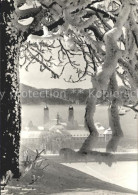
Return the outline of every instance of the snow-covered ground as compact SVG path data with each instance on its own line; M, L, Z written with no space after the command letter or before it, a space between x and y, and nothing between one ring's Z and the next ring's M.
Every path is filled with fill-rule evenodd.
M90 175L107 182L121 186L132 190L138 191L138 163L137 161L133 161L129 162L125 161L126 162L122 162L112 163L114 164L110 167L105 164L99 164L94 162L90 163L70 163L72 164L67 163L63 164L65 165Z
M2 190L2 195L44 195L48 194L55 195L101 195L129 195L135 194L137 193L133 191L128 189L128 186L125 188L119 186L105 181L105 178L108 178L109 174L107 170L110 168L106 169L106 174L103 178L102 176L103 182L102 180L92 176L90 174L100 176L96 173L97 165L97 164L90 163L86 164L83 163L69 164L67 166L57 163L47 160L49 161L44 161L44 162L43 166L48 163L49 165L46 169L42 170L38 169L32 169L23 177L22 177L17 181L18 180L13 180L9 182L8 186L5 187L5 190ZM37 179L33 184L32 181L32 176L35 175ZM107 168L106 166L99 165L101 166L101 174L103 174L102 169L106 167ZM82 170L87 170L87 173L82 172ZM116 170L116 174L119 173L119 170ZM131 166L127 167L131 169ZM80 169L80 171L78 170L76 169ZM126 171L125 169L122 171ZM133 180L135 179L133 176Z

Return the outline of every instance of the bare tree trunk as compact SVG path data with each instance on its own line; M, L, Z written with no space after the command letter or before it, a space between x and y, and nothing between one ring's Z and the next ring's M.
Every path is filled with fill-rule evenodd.
M93 93L88 97L86 105L85 120L86 128L89 130L90 134L83 144L81 148L80 147L80 152L82 152L90 150L94 147L97 141L98 137L98 133L94 123L94 115L96 108L96 103L97 99L96 94L96 90L93 90Z
M2 38L0 48L1 46L1 57L0 61L1 65L1 93L4 95L1 99L1 131L2 137L0 142L1 160L1 176L5 175L7 171L11 170L15 177L19 177L19 154L20 138L21 122L20 109L19 86L19 73L18 56L20 44L19 38L19 34L16 28L11 21L13 17L14 7L14 2L3 0L1 3L1 19L0 17L1 25L0 23L1 29L1 34Z
M97 99L96 96L96 92L99 91L105 90L108 88L109 82L112 87L113 92L117 89L117 84L116 79L114 73L115 72L118 61L122 54L119 49L117 43L118 39L121 37L122 33L122 29L128 18L130 12L130 8L131 8L129 0L125 0L127 1L123 1L123 4L122 9L113 28L107 32L105 33L104 38L106 49L106 54L103 66L102 65L102 70L98 75L98 76L93 78L92 80L94 91L93 97L89 97L87 102L85 118L86 124L90 132L90 134L86 140L85 141L80 150L80 151L89 150L93 148L97 140L98 134L98 133L95 127L93 117L95 112L95 108ZM115 97L112 101L111 112L111 120L109 121L112 121L110 125L112 129L113 133L112 139L111 140L107 146L107 150L116 150L117 144L120 138L123 134L121 128L119 120L118 109L118 103L116 98Z
M109 85L112 92L113 97L112 100L111 105L108 110L109 116L109 124L112 130L112 137L111 139L108 143L106 147L106 151L109 152L113 151L114 153L117 149L117 147L121 137L123 136L123 133L121 128L119 115L118 108L118 98L116 97L115 96L116 93L113 93L118 91L118 87L115 73L114 73L111 78L110 81Z

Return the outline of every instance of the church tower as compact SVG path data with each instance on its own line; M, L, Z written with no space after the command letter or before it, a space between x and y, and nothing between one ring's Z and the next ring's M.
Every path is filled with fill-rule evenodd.
M44 126L48 121L49 123L49 109L47 105L44 107Z
M74 121L74 110L73 106L69 106L69 111L68 118L68 122L73 123Z

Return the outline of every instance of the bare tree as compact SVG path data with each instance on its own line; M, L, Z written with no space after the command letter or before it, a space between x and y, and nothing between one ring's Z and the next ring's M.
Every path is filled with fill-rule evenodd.
M11 92L17 92L18 87L18 59L13 56L6 52L7 48L13 49L18 48L18 52L20 50L22 61L25 60L22 64L28 69L30 64L36 61L40 63L40 70L42 71L47 70L51 72L53 78L59 78L64 72L66 68L70 65L77 74L78 78L75 81L72 75L65 81L74 82L83 81L86 76L90 76L92 81L93 92L92 96L88 98L85 117L87 126L91 134L84 144L81 149L82 151L91 149L94 145L93 140L96 140L97 134L93 118L95 111L95 106L97 99L96 95L98 91L102 91L107 89L109 85L111 86L113 91L117 90L116 79L116 73L121 79L125 86L133 89L138 87L138 65L137 61L138 57L138 53L137 49L138 43L138 31L137 20L138 4L136 0L85 0L76 0L78 1L70 0L56 0L52 1L42 0L17 0L13 2L4 0L1 4L3 8L3 14L2 18L3 24L3 34L6 34L8 40L14 40L14 43L10 41L3 44L3 51L5 51L5 60L3 67L6 66L3 70L5 75L3 79L5 82L9 76L9 80L5 86L4 93L6 86L10 86L7 95ZM10 125L17 131L11 135L14 135L17 148L13 147L13 150L17 150L16 160L13 160L13 164L18 168L18 157L20 125L20 105L18 108L18 112L14 109L15 100L13 100L13 109L18 116L15 117L15 127L9 122L5 121L9 114L13 116L11 110L7 109L4 115L3 130L3 132L7 132L3 144L6 149L7 154L3 164L10 161L8 156L8 152L6 144L11 132ZM113 99L110 111L111 116L110 121L113 133L113 138L106 148L109 150L115 150L119 139L123 134L120 126L118 114L118 104L116 99ZM57 57L57 64L50 54L55 47L58 52ZM77 55L83 57L83 64L81 65L76 62ZM61 71L59 74L54 71L53 66L57 65ZM11 99L4 99L2 111L5 109L4 104L5 101L11 103ZM20 96L13 94L14 98L18 99ZM45 55L45 52L49 52L48 59ZM12 64L11 59L17 59ZM11 160L14 153L12 150L11 155ZM16 82L12 79L14 75ZM18 54L17 50L13 53ZM14 144L11 140L11 146ZM7 168L3 169L5 173ZM117 123L117 127L118 128L113 124ZM1 155L5 156L5 152ZM27 38L27 43L24 42ZM15 172L14 167L12 171Z
M58 53L59 65L63 67L59 76L50 69L51 73L58 78L65 70L66 66L71 65L78 75L78 79L76 80L70 75L69 79L64 79L69 82L74 82L83 81L85 76L87 75L91 76L93 91L92 95L88 98L85 117L86 125L91 133L84 143L80 151L89 150L93 148L97 139L98 133L94 124L93 118L95 111L95 107L97 100L97 92L105 90L110 86L113 95L118 89L116 75L120 77L126 88L136 89L138 85L137 54L137 42L138 38L137 35L138 31L137 26L137 7L138 5L136 1L128 0L124 2L119 0L113 1L75 1L77 2L69 1L55 1L48 2L39 0L38 6L46 10L49 15L45 21L41 20L41 24L43 32L43 36L37 36L32 34L27 38L30 45L37 45L47 44L50 40L58 46ZM107 146L107 151L116 151L118 143L123 134L120 124L118 112L118 99L114 97L111 102L109 121L113 132L113 136ZM40 59L40 55L38 52L39 59L33 56L33 59L39 61L44 70L53 65L50 57L48 63L45 59L47 66ZM84 63L82 68L75 60L75 55L79 55L83 56ZM53 23L53 29L49 28L49 24ZM64 61L61 60L61 53L64 57ZM31 5L34 5L33 0ZM51 47L54 47L53 43Z

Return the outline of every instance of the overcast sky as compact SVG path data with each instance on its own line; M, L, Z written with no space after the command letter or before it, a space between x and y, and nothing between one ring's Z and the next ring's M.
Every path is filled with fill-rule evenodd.
M64 78L66 78L66 79L70 77L70 75L73 75L73 79L76 80L78 79L77 74L76 74L74 69L69 65L67 65L64 71L64 74L59 79L55 79L51 78L51 74L48 70L44 70L42 73L40 70L40 64L38 63L34 63L30 65L28 71L26 71L24 65L20 70L20 82L27 85L38 88L60 88L64 89L69 88L79 88L88 89L92 87L91 80L90 76L87 76L85 81L78 82L74 83L70 83L65 81ZM85 63L82 56L78 56L74 58L77 63L80 64L81 70L84 70L85 66ZM61 69L58 67L54 66L52 70L58 74L60 74ZM122 83L119 78L117 78L119 86L120 85L122 85ZM55 62L56 64L56 61Z
M90 77L87 77L85 81L76 83L69 83L64 81L64 78L66 78L66 75L69 76L71 72L74 76L75 79L75 76L74 71L73 71L69 68L66 70L64 75L59 79L53 79L52 80L51 75L46 69L44 72L40 72L39 65L40 64L32 64L30 67L28 72L23 68L20 69L20 82L24 84L38 88L60 88L64 89L69 88L80 88L87 89L92 87L91 81ZM120 86L121 84L121 82L118 78L118 82Z
M66 68L64 75L59 79L55 79L51 78L51 73L46 70L44 72L40 72L39 65L40 64L33 64L29 67L29 71L27 72L24 67L20 69L20 82L25 84L31 86L38 88L64 88L62 89L69 88L82 88L87 89L92 87L91 80L89 76L88 78L87 76L86 81L76 83L72 83L66 82L65 83L64 78L69 78L69 76L71 73L74 77L75 80L75 72L70 67ZM56 67L55 70L57 72L58 72Z

